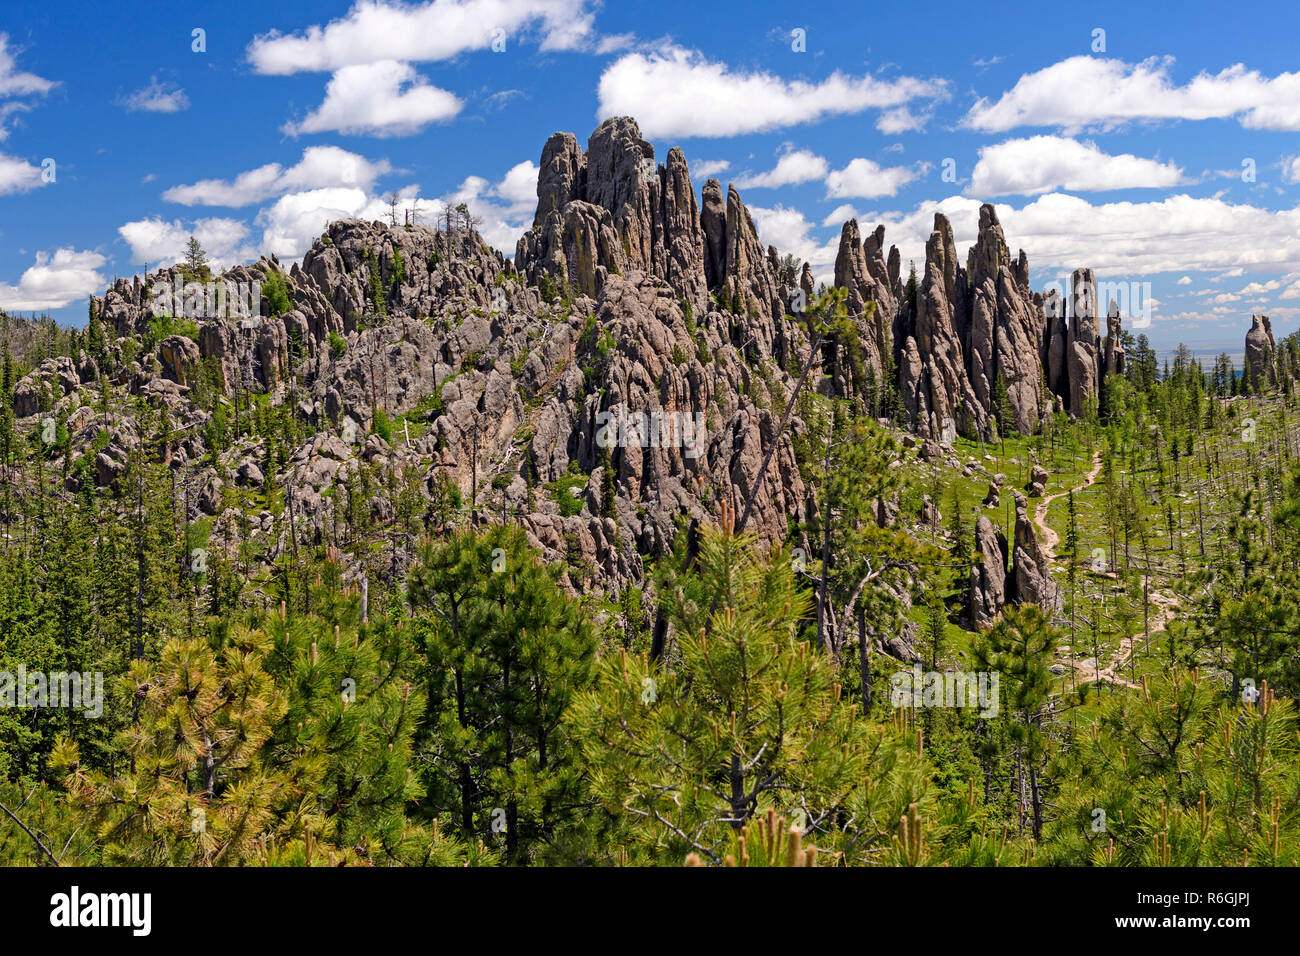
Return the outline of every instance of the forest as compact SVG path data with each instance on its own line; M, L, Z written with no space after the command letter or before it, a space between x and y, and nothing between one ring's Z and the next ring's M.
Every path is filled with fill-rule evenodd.
M262 450L257 480L226 492L246 532L233 547L209 547L212 520L196 514L175 454L186 436L166 405L109 383L116 369L178 331L160 326L112 342L92 304L86 328L3 315L0 396L0 703L0 861L7 865L284 866L1291 866L1300 861L1300 733L1293 701L1300 683L1300 343L1294 335L1278 344L1275 381L1259 379L1221 355L1208 370L1184 348L1161 365L1145 339L1125 333L1129 362L1081 417L1057 412L1037 435L956 436L952 453L1024 482L1035 464L1051 476L1028 516L1051 563L1060 606L1010 602L979 628L971 612L987 574L977 518L1022 544L1009 504L978 504L989 481L975 472L922 461L892 408L810 389L768 393L774 418L798 419L791 435L798 472L820 503L779 542L745 527L746 510L721 497L709 522L679 521L671 548L647 562L642 580L604 588L580 556L548 561L509 514L446 482L425 494L417 480L359 464L321 533L270 557L258 524L284 507L291 453L316 431L293 406L193 381L190 398L212 411L203 425L207 456L249 440ZM21 421L14 411L17 383L51 358L95 358L100 380L78 400L105 423L86 452L73 454L66 401ZM103 675L100 708L24 706L19 673ZM112 417L140 436L111 483L92 480ZM431 405L373 416L366 432L395 443L442 410ZM996 706L952 706L953 674L996 676ZM841 299L830 293L814 309L829 317L818 338L853 362ZM882 500L919 521L878 521ZM410 560L397 568L379 552L400 541ZM910 655L890 641L908 633Z

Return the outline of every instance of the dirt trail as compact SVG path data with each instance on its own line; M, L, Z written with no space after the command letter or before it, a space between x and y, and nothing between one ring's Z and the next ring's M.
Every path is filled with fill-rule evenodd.
M1138 647L1146 643L1148 636L1145 629L1123 639L1110 661L1099 669L1091 658L1080 660L1076 658L1072 663L1082 683L1106 681L1132 689L1138 689L1139 685L1128 680L1120 674ZM1038 501L1033 520L1039 539L1040 546L1046 556L1053 560L1059 560L1054 551L1060 540L1059 535L1045 522L1052 501L1091 486L1096 480L1102 468L1101 452L1095 452L1093 466L1080 485L1042 498ZM1154 612L1150 620L1149 631L1152 636L1164 629L1174 616L1174 599L1165 593L1151 590L1150 597ZM1112 572L1092 572L1113 579L1117 576Z
M1055 548L1059 541L1059 535L1047 525L1046 519L1051 502L1067 495L1072 491L1077 492L1090 486L1094 483L1102 468L1101 452L1097 451L1094 455L1092 469L1081 484L1073 488L1043 497L1039 501L1035 510L1033 521L1039 536L1039 543L1046 556L1053 560L1058 560L1055 554Z
M1140 689L1140 685L1121 676L1121 671L1138 648L1146 643L1148 633L1144 630L1123 639L1109 663L1098 669L1092 658L1081 660L1076 658L1072 663L1080 678L1080 683L1096 683L1107 682L1133 689ZM1174 616L1174 599L1162 592L1152 590L1150 594L1154 612L1150 620L1149 630L1152 639L1167 626Z

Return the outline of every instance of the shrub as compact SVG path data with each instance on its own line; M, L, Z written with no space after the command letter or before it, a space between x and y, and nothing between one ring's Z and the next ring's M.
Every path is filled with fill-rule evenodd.
M372 416L372 424L371 433L379 436L386 442L391 444L392 440L392 422L382 408L374 408Z
M291 309L291 302L287 286L281 273L277 271L270 271L262 285L262 296L266 299L271 316L279 316Z

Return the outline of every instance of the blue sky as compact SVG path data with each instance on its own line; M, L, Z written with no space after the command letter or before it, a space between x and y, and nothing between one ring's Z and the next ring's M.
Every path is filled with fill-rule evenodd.
M300 256L329 219L351 214L379 218L392 191L430 220L442 202L468 201L483 219L487 239L509 254L534 212L535 164L550 132L569 129L583 142L604 115L632 114L662 159L673 144L685 149L698 190L707 174L738 184L765 241L809 261L829 280L840 224L856 214L864 231L884 222L887 238L919 265L936 208L950 215L962 251L973 240L979 202L997 202L1010 246L1028 252L1035 288L1084 265L1105 279L1150 284L1154 321L1144 330L1158 347L1239 348L1252 312L1266 312L1283 335L1300 321L1300 61L1293 41L1300 16L1290 4L1257 15L1236 4L1185 4L1175 12L1095 3L1044 14L1044 5L1005 3L974 17L969 4L930 4L920 20L907 7L886 18L857 3L593 3L588 0L439 0L433 3L301 3L151 4L49 3L9 6L0 21L0 308L49 311L65 323L84 322L86 295L120 276L174 260L192 231L223 265L275 252L285 261Z

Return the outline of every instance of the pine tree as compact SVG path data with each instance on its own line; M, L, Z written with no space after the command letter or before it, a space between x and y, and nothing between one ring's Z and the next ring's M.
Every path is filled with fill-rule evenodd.
M858 850L854 837L838 829L853 814L878 814L880 819L894 819L920 794L905 783L917 759L908 738L892 728L869 729L841 693L830 659L796 638L798 622L812 612L811 599L796 585L788 557L778 550L761 555L752 534L735 534L729 512L720 528L704 528L694 569L706 600L674 604L670 613L682 656L671 668L622 652L602 658L596 688L577 700L574 718L596 795L633 860L665 852L678 859L691 852L721 864L718 842L768 810L801 811L820 846L842 845L849 854Z
M589 683L595 650L595 633L584 610L555 586L564 566L542 563L518 526L498 526L481 533L458 531L442 542L426 544L408 579L408 596L427 655L430 714L427 732L433 756L428 773L429 806L454 816L463 837L503 835L506 855L516 861L545 843L561 839L565 828L576 824L582 780L575 764L572 737L562 723L573 696Z
M192 235L188 237L182 269L182 275L185 282L208 282L211 278L211 270L206 253L198 239Z
M1060 636L1041 607L1031 604L1006 607L997 623L974 647L974 657L978 670L1000 674L1002 710L1000 717L1005 721L1009 740L1014 749L1017 769L1024 766L1027 776L1034 839L1041 839L1046 795L1042 792L1041 776L1048 757L1048 739L1042 727L1052 689L1051 667Z

